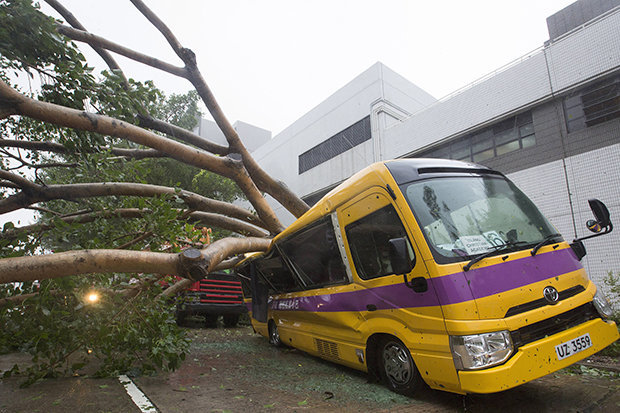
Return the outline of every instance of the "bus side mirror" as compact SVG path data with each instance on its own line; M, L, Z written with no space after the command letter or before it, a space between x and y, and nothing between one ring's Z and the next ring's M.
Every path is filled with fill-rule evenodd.
M403 274L405 285L410 288L419 293L426 292L428 289L428 285L427 280L423 277L415 277L409 283L407 280L407 275L413 268L413 264L409 255L409 251L407 239L403 237L399 238L395 238L388 241L389 245L389 254L393 272L396 274Z
M591 222L594 220L589 220L586 224L591 231L597 233L601 231L605 228L611 225L610 216L608 209L604 203L597 199L591 199L587 201L597 221Z
M613 225L610 219L610 214L605 204L597 199L590 199L588 202L596 220L588 220L586 223L587 228L595 234L592 235L575 239L570 245L579 260L581 260L586 254L585 247L581 241L609 233L613 230Z
M410 272L413 268L408 252L407 241L405 238L401 237L388 240L389 248L389 254L390 262L392 267L392 271L396 274L406 274Z

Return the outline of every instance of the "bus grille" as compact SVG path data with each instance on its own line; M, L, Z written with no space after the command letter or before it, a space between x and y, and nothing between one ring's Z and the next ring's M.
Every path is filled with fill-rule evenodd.
M511 332L512 340L516 348L521 346L541 339L571 328L599 317L598 313L591 302L566 312L530 325L525 326L515 331Z
M509 317L538 308L543 307L549 304L545 298L541 298L537 300L515 306L509 309L504 317ZM561 301L574 296L586 290L582 285L578 285L559 292L559 301Z
M322 356L329 359L336 360L340 360L339 356L338 347L336 343L318 339L315 338L315 342L318 353Z

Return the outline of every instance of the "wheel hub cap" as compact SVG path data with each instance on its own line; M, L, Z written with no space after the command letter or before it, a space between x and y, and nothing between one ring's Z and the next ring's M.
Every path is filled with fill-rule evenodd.
M392 344L392 345L387 345L383 353L383 361L385 372L390 379L399 384L403 384L407 383L411 376L411 364L409 358L404 349Z

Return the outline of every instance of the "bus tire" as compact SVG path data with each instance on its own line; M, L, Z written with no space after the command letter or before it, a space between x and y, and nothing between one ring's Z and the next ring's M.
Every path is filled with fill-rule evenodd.
M238 324L240 316L239 314L224 314L223 317L224 326L227 327L234 327Z
M274 321L270 320L268 325L269 339L269 343L274 346L277 347L281 347L284 345L283 344L280 337L278 329Z
M383 381L389 389L397 393L409 396L413 395L421 386L422 379L408 349L401 341L394 337L388 336L380 341L377 354L378 358L379 372Z

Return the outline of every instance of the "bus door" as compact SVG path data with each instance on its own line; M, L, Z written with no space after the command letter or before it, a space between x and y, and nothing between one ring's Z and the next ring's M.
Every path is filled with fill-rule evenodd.
M256 321L263 323L267 323L268 314L268 310L269 288L262 277L260 277L257 271L255 263L250 263L249 265L252 293L252 306L251 310L252 316Z
M347 272L343 259L342 240L337 238L335 216L331 214L319 219L286 238L277 242L276 246L296 278L297 288L295 292L288 295L279 296L273 304L273 308L280 310L279 315L284 317L288 312L293 322L290 327L296 336L291 340L298 340L294 345L308 351L316 351L322 354L323 342L316 340L340 339L344 341L350 341L346 330L350 330L348 317L342 318L347 306L341 299L346 299L346 293L349 289L351 277Z
M354 276L354 282L363 288L358 297L361 313L367 321L366 336L376 333L389 333L398 336L408 347L416 349L433 347L432 341L424 338L439 337L445 338L445 325L441 308L426 267L415 241L411 236L412 232L404 223L403 215L386 191L380 187L374 187L343 205L339 212L339 221L343 230L346 250ZM391 239L405 239L413 268L408 275L397 274L392 271L389 248Z

